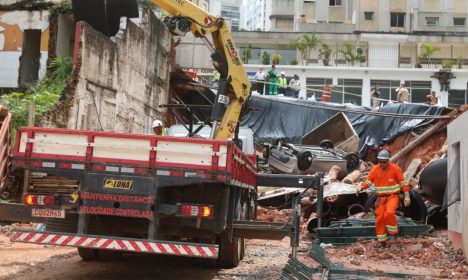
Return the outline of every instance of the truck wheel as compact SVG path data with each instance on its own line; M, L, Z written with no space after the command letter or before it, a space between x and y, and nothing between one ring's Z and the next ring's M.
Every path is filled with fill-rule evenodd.
M238 266L239 262L243 259L245 252L245 239L233 237L231 241L229 241L228 234L226 231L221 234L220 239L219 251L218 264L221 268L233 268ZM242 220L247 220L247 202L243 199L237 213L236 218Z
M242 256L245 244L244 238L239 238L233 237L230 243L227 232L224 232L220 238L219 254L218 261L218 265L222 268L232 268L237 267L242 258Z
M98 249L98 257L100 261L105 261L103 262L110 261L116 261L121 259L123 254L123 252L121 251L108 250L104 250L100 249L99 251Z
M93 249L87 248L79 247L77 248L79 256L85 261L94 261L98 259L99 257L99 252L97 249Z

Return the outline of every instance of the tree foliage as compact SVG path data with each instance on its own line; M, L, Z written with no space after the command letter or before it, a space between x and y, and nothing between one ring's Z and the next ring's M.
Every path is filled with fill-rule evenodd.
M282 57L279 53L275 53L272 57L272 63L276 65L280 63L282 59Z
M248 47L244 48L242 52L243 60L244 63L248 64L249 61L252 57L251 45L249 43Z
M263 65L267 65L270 64L270 54L266 51L264 51L262 55L262 63Z
M330 60L332 52L332 50L326 43L322 42L320 44L319 55L319 59L321 59L324 66L329 66L330 64Z
M422 43L421 46L422 52L421 50L420 59L427 60L428 64L432 64L431 59L433 54L436 52L440 51L440 48L433 45L429 43Z
M349 42L346 42L343 47L343 49L339 50L338 53L341 53L344 57L345 61L354 65L355 62L363 63L367 60L363 50L362 49L362 48L357 47L353 44Z
M310 58L310 55L312 51L316 48L321 41L318 38L314 32L312 35L304 35L303 37L296 40L290 42L290 45L295 48L300 52L302 60L305 61Z

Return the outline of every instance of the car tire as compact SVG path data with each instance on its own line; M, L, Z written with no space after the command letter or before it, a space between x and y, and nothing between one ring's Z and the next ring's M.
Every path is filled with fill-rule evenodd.
M297 155L297 165L299 170L302 171L309 169L312 164L313 160L312 153L309 151L300 151Z
M346 161L346 167L348 172L351 172L359 168L360 162L360 160L357 154L352 153L348 153L343 156L343 159L347 160Z
M320 140L319 147L320 147L324 149L333 149L334 147L334 146L331 140L325 139L321 141Z

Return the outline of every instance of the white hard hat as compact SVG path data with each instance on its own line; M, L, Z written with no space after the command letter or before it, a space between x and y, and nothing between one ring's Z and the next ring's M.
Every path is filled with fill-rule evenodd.
M280 75L281 73L281 75L285 75L285 71L281 71Z
M163 126L162 121L161 121L157 119L155 120L154 120L152 124L152 128L158 127L159 126Z

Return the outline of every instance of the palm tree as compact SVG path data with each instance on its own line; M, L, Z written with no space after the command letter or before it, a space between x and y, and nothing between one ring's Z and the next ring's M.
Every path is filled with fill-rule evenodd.
M244 48L242 54L243 52L243 62L246 64L248 64L249 59L253 58L252 57L251 49L251 45L249 43L248 47Z
M300 53L304 65L306 60L310 58L310 53L311 55L312 50L314 50L321 41L318 38L314 32L311 36L305 35L301 38L290 42L290 45L297 49Z
M420 59L427 60L428 64L431 65L432 65L431 58L434 53L440 50L440 47L437 47L429 43L422 43L421 46L422 52L419 57Z

